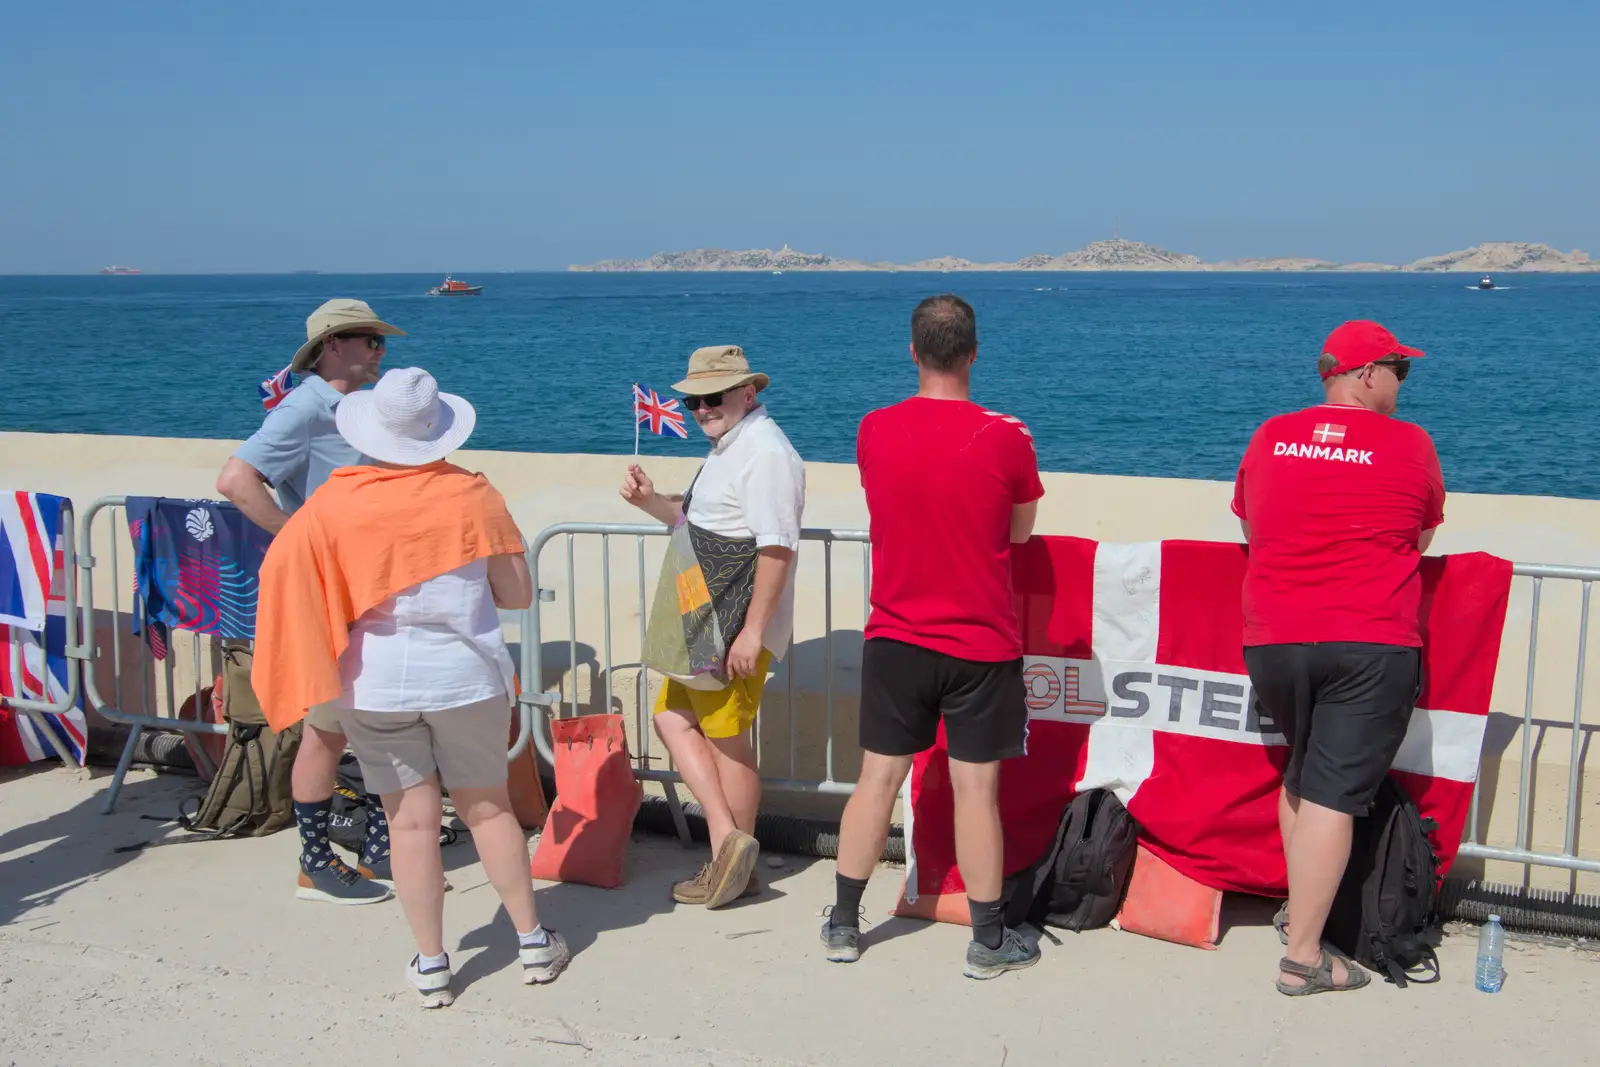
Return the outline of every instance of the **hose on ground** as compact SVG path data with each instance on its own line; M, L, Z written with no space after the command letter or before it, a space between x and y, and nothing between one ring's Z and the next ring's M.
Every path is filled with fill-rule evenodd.
M764 813L757 816L755 836L762 848L772 852L836 859L838 852L838 825L826 822ZM635 830L675 837L676 830L667 801L662 797L646 796L635 819ZM702 807L691 801L682 804L691 839L703 843L709 840ZM891 830L881 859L902 864L905 860L905 843L902 827L894 826Z
M1474 879L1446 878L1439 900L1441 916L1446 920L1483 923L1491 913L1499 915L1506 929L1563 937L1600 939L1600 896L1484 882Z

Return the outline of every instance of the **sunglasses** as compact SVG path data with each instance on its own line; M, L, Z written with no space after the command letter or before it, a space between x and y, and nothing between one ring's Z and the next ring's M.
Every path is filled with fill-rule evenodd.
M359 331L357 332L342 333L334 335L337 340L361 338L365 339L369 349L374 351L386 349L386 339L383 335Z
M685 409L691 412L697 411L703 406L709 409L720 406L729 390L697 396L687 396L682 399L682 404Z
M1390 369L1395 375L1398 382L1404 382L1409 374L1410 365L1408 360L1378 360L1374 364Z

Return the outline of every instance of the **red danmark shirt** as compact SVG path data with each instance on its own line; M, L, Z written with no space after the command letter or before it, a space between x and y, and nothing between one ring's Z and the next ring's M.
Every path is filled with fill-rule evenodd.
M869 510L872 553L871 608L865 638L890 638L970 661L1001 662L1022 656L1020 630L1015 611L1010 565L1012 508L1043 496L1031 434L1021 421L965 401L913 398L866 415L858 432L858 464Z
M1420 647L1420 534L1441 524L1445 494L1437 456L1429 434L1416 425L1356 407L1325 404L1271 418L1254 434L1238 470L1232 509L1250 528L1250 558L1243 592L1245 645L1346 641Z

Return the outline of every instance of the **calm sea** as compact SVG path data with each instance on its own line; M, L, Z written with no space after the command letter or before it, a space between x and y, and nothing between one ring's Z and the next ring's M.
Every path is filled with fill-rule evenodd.
M1320 399L1313 363L1327 330L1348 318L1376 318L1428 353L1403 388L1401 413L1433 433L1450 490L1600 498L1600 408L1595 401L1596 348L1600 343L1600 276L1503 276L1507 290L1479 293L1460 275L994 274L553 274L475 275L486 291L478 298L428 298L435 276L0 277L0 429L230 438L247 436L262 418L255 384L284 365L303 336L305 316L333 295L363 298L410 335L390 345L387 366L422 365L479 409L473 448L626 454L632 449L631 382L666 391L697 345L736 342L773 378L769 407L808 460L852 461L855 428L863 413L906 396L916 380L907 352L909 314L918 298L950 288L975 304L981 333L975 397L1030 424L1045 470L1229 479L1254 427L1266 416ZM696 440L647 439L646 453L689 455L704 449Z

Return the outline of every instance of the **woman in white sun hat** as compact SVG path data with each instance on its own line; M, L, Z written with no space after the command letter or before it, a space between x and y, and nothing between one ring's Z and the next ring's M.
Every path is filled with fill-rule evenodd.
M484 478L444 461L472 433L476 413L466 400L440 391L427 371L411 368L387 372L373 390L347 395L336 410L338 432L372 463L337 470L277 535L263 565L254 682L269 720L279 730L310 708L334 704L370 790L380 796L390 824L394 884L418 947L406 973L426 1008L451 1004L450 967L443 943L443 878L438 836L443 781L517 932L525 982L553 981L571 958L563 938L538 924L526 840L508 797L506 747L513 697L513 669L495 607L518 611L531 604L532 590L521 536L500 495Z

